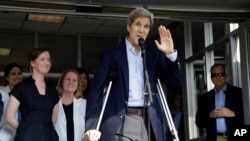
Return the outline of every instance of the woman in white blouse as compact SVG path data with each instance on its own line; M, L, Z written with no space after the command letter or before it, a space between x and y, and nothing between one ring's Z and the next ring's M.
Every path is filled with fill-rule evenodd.
M59 103L56 106L53 112L53 116L54 126L57 132L59 137L59 141L80 141L84 134L85 130L85 114L86 102L87 101L82 98L81 99L82 93L80 89L80 82L79 75L76 70L72 69L65 69L59 78L57 88L60 99Z
M3 104L3 114L1 118L0 116L0 141L13 141L15 136L16 130L16 129L11 126L5 121L4 117L9 99L9 94L16 84L22 82L23 78L23 70L21 66L15 63L11 63L7 65L6 66L4 70L4 77L6 81L5 86L0 86L0 91L1 89L0 95L1 93ZM18 116L17 117L18 119Z

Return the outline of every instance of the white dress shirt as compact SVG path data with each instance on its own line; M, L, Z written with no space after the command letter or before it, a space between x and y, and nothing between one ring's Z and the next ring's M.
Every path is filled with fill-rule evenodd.
M135 52L135 48L128 42L127 38L125 39L127 55L129 72L129 91L128 106L131 107L144 107L145 103L144 96L145 90L145 86L143 65L141 53L141 48L138 53ZM168 57L173 63L177 58L177 51L176 51L173 53L165 56Z

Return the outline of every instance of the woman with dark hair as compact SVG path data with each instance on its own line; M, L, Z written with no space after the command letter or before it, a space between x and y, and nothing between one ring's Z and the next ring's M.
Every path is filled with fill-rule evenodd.
M34 48L34 49L29 56L28 60L30 68L32 75L22 82L16 85L11 92L11 94L7 108L5 116L6 121L13 127L17 129L16 132L15 141L58 141L58 136L53 126L52 119L52 115L54 107L58 102L59 98L55 87L50 85L45 81L44 77L49 71L51 67L51 59L49 50L44 48ZM15 117L15 115L17 112L19 108L22 116L22 118L19 123Z
M1 87L1 89L2 89L8 93L9 93L16 84L20 83L23 79L23 74L22 76L23 71L22 67L19 65L15 63L10 63L12 64L9 64L5 67L4 72L4 77L6 80L6 82L5 87Z
M82 97L85 99L87 99L88 94L89 84L90 80L88 71L85 69L81 67L80 68L76 68L76 70L79 74L80 76L80 84L81 90L83 94Z
M23 71L22 67L19 65L15 63L11 63L6 66L4 70L4 76L6 81L5 86L1 86L0 89L2 90L0 94L2 96L3 106L3 116L6 111L7 106L9 99L9 94L16 84L20 83L23 79L23 74L22 76ZM4 116L0 117L0 140L13 141L15 136L16 130L16 129L11 126L4 120ZM17 116L16 117L17 119Z

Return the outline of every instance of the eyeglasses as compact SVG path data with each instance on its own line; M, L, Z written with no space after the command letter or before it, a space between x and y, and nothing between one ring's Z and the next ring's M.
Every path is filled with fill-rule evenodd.
M222 73L213 73L212 72L211 77L215 78L213 77L222 77L226 75L226 73L224 72L220 72Z

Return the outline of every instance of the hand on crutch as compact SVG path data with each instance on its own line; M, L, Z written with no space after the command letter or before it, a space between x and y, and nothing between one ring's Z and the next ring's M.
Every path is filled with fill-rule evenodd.
M84 134L84 135L82 139L82 141L98 141L99 140L101 136L101 132L97 130L93 129L89 130Z

